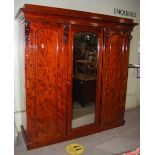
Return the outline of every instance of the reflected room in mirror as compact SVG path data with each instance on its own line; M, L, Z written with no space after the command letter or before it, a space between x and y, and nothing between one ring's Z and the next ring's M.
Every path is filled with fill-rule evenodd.
M83 126L88 124L95 123L95 110L96 100L96 96L97 68L97 63L98 43L98 37L96 33L92 32L78 32L74 35L73 56L73 86L72 91L73 89L72 106L72 128Z

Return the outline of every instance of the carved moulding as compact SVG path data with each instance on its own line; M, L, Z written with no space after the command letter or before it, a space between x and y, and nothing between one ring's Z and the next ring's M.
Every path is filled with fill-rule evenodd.
M27 46L29 42L30 26L30 21L26 20L25 21L25 41Z
M64 43L67 44L68 40L69 30L69 26L68 25L64 25L64 35L63 33L64 37Z

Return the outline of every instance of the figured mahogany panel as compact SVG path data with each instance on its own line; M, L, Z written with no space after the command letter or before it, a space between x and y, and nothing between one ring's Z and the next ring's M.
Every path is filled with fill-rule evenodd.
M35 136L41 136L50 134L54 135L57 134L57 82L57 78L58 80L57 73L57 56L58 50L57 52L58 40L58 33L48 28L42 28L36 31L36 84L36 107L35 112L36 119L37 135Z
M58 136L66 133L66 123L65 119L66 115L66 102L65 98L67 93L65 79L66 81L66 67L65 63L66 59L65 50L62 50L60 47L62 43L61 38L60 40L61 29L63 30L61 25L53 25L48 24L48 26L45 24L31 23L31 32L30 37L32 37L29 44L29 50L27 50L26 58L26 76L27 96L28 126L27 131L29 136L31 140L29 141L35 140L39 140L43 139L43 140L51 138L53 139Z
M66 124L67 118L66 110L67 106L67 49L68 51L67 44L68 43L67 40L68 40L67 38L65 43L64 40L64 33L68 33L63 31L65 31L64 24L60 24L62 25L59 25L60 32L59 43L59 47L58 45L59 50L58 54L57 65L58 83L57 99L58 107L58 119L57 117L58 130L59 134L64 135L66 135L66 128L67 122Z
M115 121L118 120L119 114L119 109L121 104L122 106L122 95L126 94L126 92L124 89L122 90L121 86L123 87L127 85L127 81L126 79L127 77L122 76L122 72L126 71L127 73L128 69L126 65L123 69L122 67L124 60L123 56L124 48L124 33L119 30L106 30L104 34L105 34L105 49L103 59L103 67L102 84L103 88L102 89L102 107L101 120L103 124L107 122ZM129 62L125 62L125 64L127 63ZM123 81L123 86L122 84Z

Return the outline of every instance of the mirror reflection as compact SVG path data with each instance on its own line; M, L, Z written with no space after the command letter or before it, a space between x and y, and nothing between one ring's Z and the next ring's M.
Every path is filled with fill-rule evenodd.
M73 57L73 83L72 110L72 128L74 128L82 126L96 122L95 121L95 115L96 95L96 91L97 71L97 62L98 42L98 37L96 33L90 32L79 32L74 35Z

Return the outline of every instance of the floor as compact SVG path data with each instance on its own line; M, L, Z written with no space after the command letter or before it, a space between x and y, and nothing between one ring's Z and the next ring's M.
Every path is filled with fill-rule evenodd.
M131 110L127 110L125 113L125 118L126 122L124 126L113 129L88 136L83 137L68 141L40 148L27 151L25 147L23 139L21 135L21 133L19 133L18 142L15 146L15 155L68 155L68 154L65 150L65 148L68 144L73 143L78 143L84 146L85 150L83 154L84 155L117 155L123 152L129 151L134 149L139 146L140 146L140 112L139 108L136 108Z

